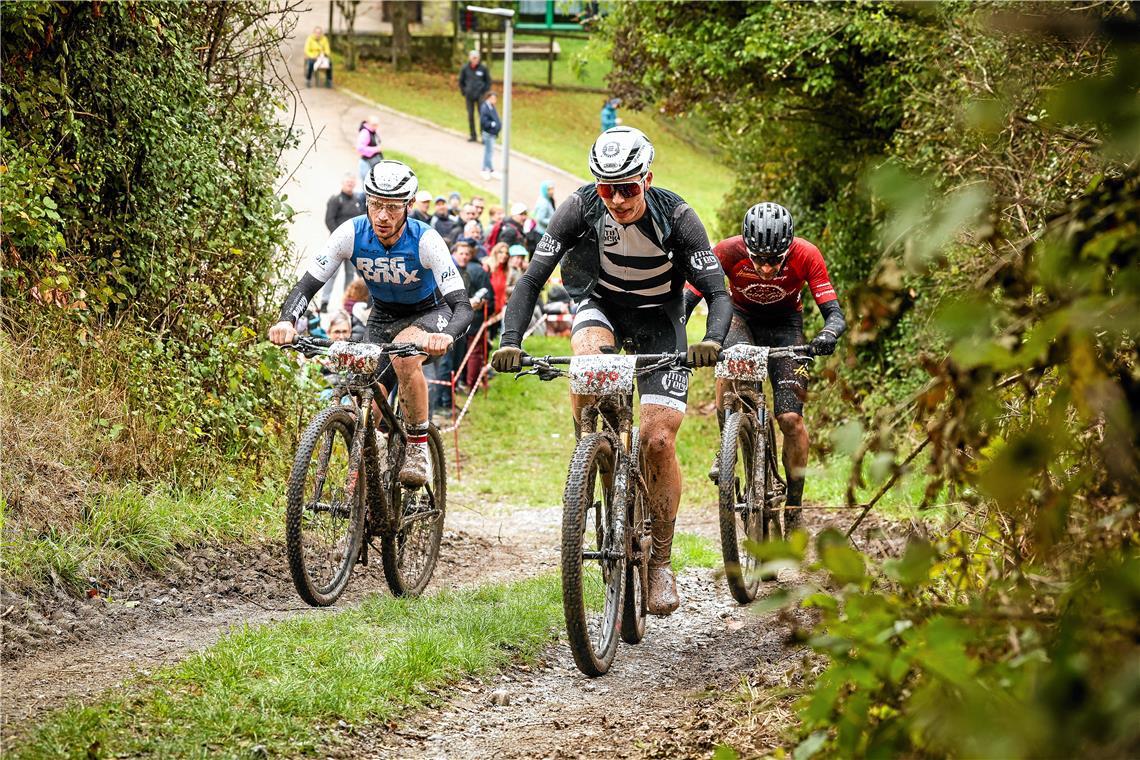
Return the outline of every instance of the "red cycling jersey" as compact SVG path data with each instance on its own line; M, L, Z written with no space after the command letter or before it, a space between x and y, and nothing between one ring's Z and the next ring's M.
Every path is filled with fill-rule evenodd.
M794 237L782 271L770 280L761 278L749 257L742 235L722 240L713 250L729 281L729 290L734 306L747 315L764 315L802 311L802 290L806 281L817 305L837 299L836 291L830 282L826 266L820 251L813 244L799 237ZM694 293L700 293L689 286Z

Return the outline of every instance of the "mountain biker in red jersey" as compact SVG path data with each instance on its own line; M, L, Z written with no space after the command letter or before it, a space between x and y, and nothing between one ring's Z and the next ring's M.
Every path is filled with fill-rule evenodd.
M778 347L803 344L802 290L806 283L826 323L810 343L815 355L832 355L839 337L846 329L845 319L821 253L812 243L793 235L793 218L786 208L774 203L759 203L750 208L744 217L741 235L722 240L713 250L728 278L734 313L724 347L745 343L761 346ZM807 388L807 371L793 359L771 359L768 370L773 389L774 412L784 437L783 459L787 480L787 506L801 506L808 452L808 435L801 415ZM724 428L723 397L728 381L716 380L717 422ZM684 294L687 315L701 299L701 294L690 285ZM718 478L718 464L715 459L710 475L715 483ZM799 509L788 512L792 524L799 521Z

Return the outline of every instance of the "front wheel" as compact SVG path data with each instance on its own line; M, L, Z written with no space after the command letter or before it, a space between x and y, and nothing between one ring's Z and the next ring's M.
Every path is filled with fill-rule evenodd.
M434 425L429 428L428 452L430 473L428 481L423 488L408 490L395 481L390 506L399 517L397 531L385 530L381 544L384 573L390 589L395 596L416 596L422 593L430 581L437 561L446 512L446 464L442 439Z
M361 545L367 499L365 479L358 476L363 465L359 456L353 457L352 444L357 417L347 407L324 408L311 422L302 436L288 482L286 516L286 541L289 566L294 583L303 600L313 606L328 606L335 602L347 585Z
M731 593L738 603L747 604L755 599L759 582L755 571L756 561L745 545L746 541L760 542L764 537L763 501L767 486L763 461L763 448L757 451L755 429L752 416L737 411L729 414L725 422L719 456L719 514L722 554L725 564L726 579Z
M578 668L590 677L604 675L611 665L618 645L625 585L627 580L625 548L615 537L614 487L616 456L610 441L601 434L592 433L582 437L572 455L564 496L561 557L563 600L569 645Z
M633 447L630 457L630 482L627 499L629 503L626 533L630 551L628 555L638 561L627 561L624 600L622 609L621 640L629 644L639 644L645 635L647 608L647 563L651 550L651 537L644 492L637 480L639 469L639 433L635 427L632 435Z

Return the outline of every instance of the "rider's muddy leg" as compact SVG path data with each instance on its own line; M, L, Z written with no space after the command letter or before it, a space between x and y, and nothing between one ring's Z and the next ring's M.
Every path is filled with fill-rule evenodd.
M663 406L643 404L641 408L641 442L642 468L648 490L648 508L652 517L653 549L648 567L649 573L648 612L658 615L670 615L679 605L675 579L670 563L671 548L682 483L681 471L675 450L675 439L683 418L683 413Z
M778 415L777 420L783 434L783 460L787 481L786 505L790 507L801 505L805 479L809 445L807 432L801 415L794 412L787 412ZM788 513L788 524L792 526L798 524L801 514L801 510L793 510Z
M403 464L398 476L401 483L412 488L424 485L431 475L428 462L428 428L429 400L427 384L422 370L423 356L393 357L393 364L399 383L399 394L407 429L408 443ZM426 332L415 326L411 326L398 333L397 342L422 342L426 337Z
M590 326L581 329L573 334L571 342L572 351L573 355L587 355L600 354L603 347L611 347L615 345L615 338L613 333L604 327ZM595 397L590 395L577 395L570 393L570 400L575 426L575 432L579 433L579 428L581 409L595 402Z

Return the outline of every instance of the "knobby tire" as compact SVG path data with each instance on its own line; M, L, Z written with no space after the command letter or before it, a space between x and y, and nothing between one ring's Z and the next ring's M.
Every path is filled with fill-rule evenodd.
M582 555L584 548L593 551L607 547L609 533L613 524L613 483L616 460L612 445L602 434L592 433L581 437L571 459L564 496L561 555L563 602L569 644L578 668L586 675L594 677L605 674L612 663L618 643L626 578L626 559L623 551L620 558L609 560L585 560ZM604 588L604 607L601 615L591 615L587 608L587 596L590 590L585 587L596 566L601 572L601 581ZM587 534L587 522L591 528L600 525L603 530L591 537ZM591 636L591 621L596 625L597 641ZM610 486L606 487L603 472L610 477ZM601 520L595 519L600 508Z
M744 542L763 540L763 516L762 505L767 486L764 467L755 467L757 460L763 462L763 447L757 449L755 443L757 438L752 416L739 411L729 413L725 422L719 455L719 516L722 554L725 565L726 580L733 598L740 604L747 604L755 599L759 582L754 572L755 561ZM746 505L742 513L739 505Z
M330 407L321 411L310 423L302 435L288 482L286 513L286 542L289 567L297 591L303 600L314 607L332 605L344 591L359 553L363 534L367 488L365 481L355 470L364 468L363 462L352 463L351 449L356 420L355 413L345 407ZM344 494L354 477L358 485L354 498L349 502Z
M398 532L384 531L381 543L382 563L386 580L392 593L397 596L417 596L423 592L431 580L437 562L446 513L446 463L442 439L436 427L432 424L429 428L429 455L432 477L427 486L411 491L404 489L395 478L388 509L395 509L401 518L414 517L416 510L422 510L430 516L414 520Z

